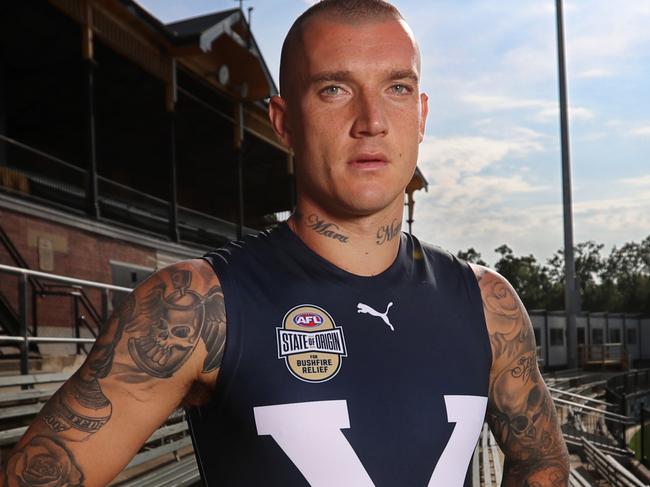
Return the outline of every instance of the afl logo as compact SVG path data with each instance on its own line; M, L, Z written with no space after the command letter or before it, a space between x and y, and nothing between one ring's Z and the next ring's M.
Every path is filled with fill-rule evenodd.
M278 359L282 359L293 376L303 381L317 383L327 381L336 375L341 368L342 358L347 356L345 342L342 328L336 326L332 317L323 309L317 306L305 304L295 307L285 314L281 327L276 328L278 351Z
M315 327L321 325L324 321L322 316L318 314L314 313L305 312L297 315L293 317L293 322L298 325L305 327Z

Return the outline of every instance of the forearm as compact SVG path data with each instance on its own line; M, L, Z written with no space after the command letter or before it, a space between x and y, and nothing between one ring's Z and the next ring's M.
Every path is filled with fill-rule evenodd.
M561 454L555 457L548 457L536 462L522 462L510 461L506 458L502 483L502 487L519 487L523 486L536 487L566 487L568 483L569 470L568 455Z

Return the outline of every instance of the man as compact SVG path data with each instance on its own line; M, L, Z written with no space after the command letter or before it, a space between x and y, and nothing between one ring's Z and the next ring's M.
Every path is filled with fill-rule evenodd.
M490 270L468 265L401 232L404 190L414 171L427 117L427 96L419 93L420 53L412 33L395 8L380 0L326 0L310 8L295 22L282 48L281 95L270 100L270 119L280 139L296 153L298 206L288 223L210 254L205 259L180 263L154 274L128 297L106 326L84 365L49 401L8 461L5 485L106 485L128 462L142 444L178 404L189 404L192 432L204 481L210 485L419 486L455 486L464 484L468 465L485 416L505 453L504 486L567 486L567 453L549 395L537 368L532 328L524 308L507 281Z

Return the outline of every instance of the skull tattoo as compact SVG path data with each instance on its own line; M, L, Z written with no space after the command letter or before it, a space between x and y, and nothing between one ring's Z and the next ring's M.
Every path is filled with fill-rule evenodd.
M221 305L221 316L214 316L214 300L222 297L220 293L209 292L206 296L202 296L189 288L191 275L188 271L177 271L172 274L172 284L175 290L165 297L165 286L160 286L154 289L143 307L152 323L147 335L130 338L128 343L129 353L139 368L151 376L162 378L171 377L188 359L202 337L206 343L206 336L214 336L214 327L226 322Z

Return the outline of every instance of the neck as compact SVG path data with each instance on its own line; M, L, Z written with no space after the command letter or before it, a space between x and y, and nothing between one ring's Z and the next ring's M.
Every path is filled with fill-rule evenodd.
M337 217L314 205L299 202L296 211L288 221L288 225L301 239L305 244L322 257L338 267L354 274L365 276L371 276L379 274L388 268L396 258L399 248L403 208L402 201L400 200L388 208L374 215L350 218Z

